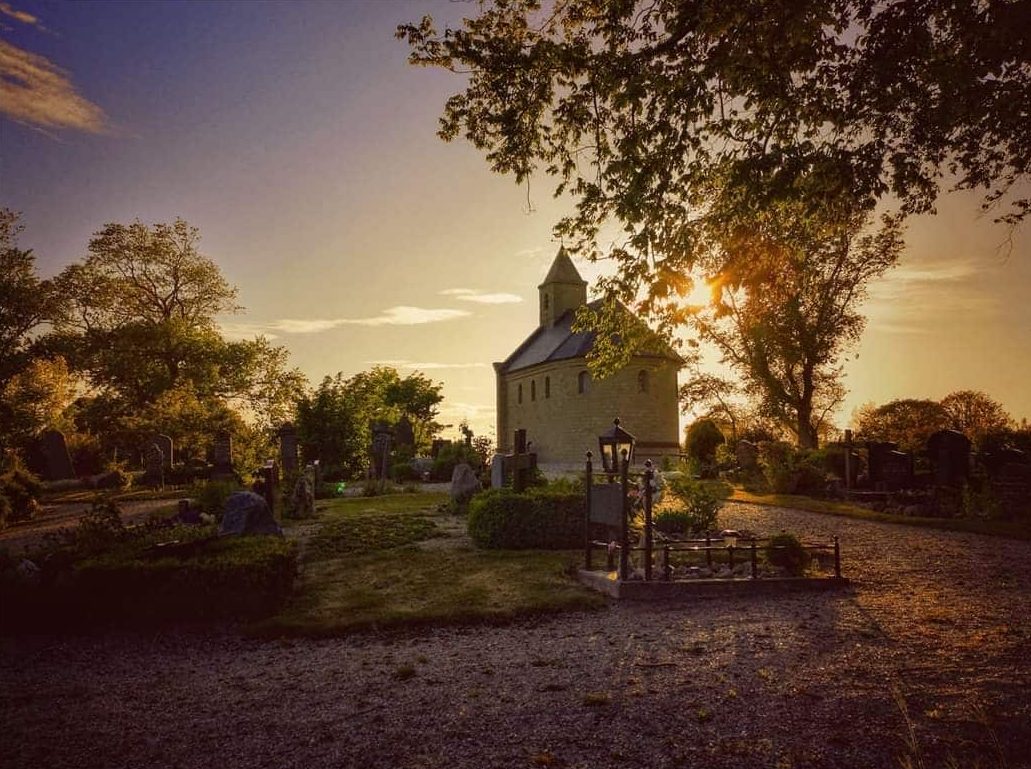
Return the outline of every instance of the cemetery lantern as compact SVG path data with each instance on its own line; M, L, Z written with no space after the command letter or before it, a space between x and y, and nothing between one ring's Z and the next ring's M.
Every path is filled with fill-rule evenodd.
M635 442L634 436L621 428L618 416L613 422L613 428L599 436L599 444L603 468L607 474L614 475L620 471L619 458L626 452L626 463L632 465Z

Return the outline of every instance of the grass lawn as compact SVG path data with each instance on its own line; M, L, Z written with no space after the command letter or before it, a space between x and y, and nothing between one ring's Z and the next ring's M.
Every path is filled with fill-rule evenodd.
M285 611L253 628L261 635L332 636L360 630L443 624L508 621L519 616L604 606L605 598L577 584L573 575L581 554L574 552L517 551L487 551L474 549L464 536L465 520L437 509L447 498L441 494L403 494L378 497L342 499L319 503L319 513L314 522L288 522L288 529L301 526L314 529L304 535L302 570L298 594Z
M955 519L899 515L874 511L859 505L798 495L768 493L764 494L750 492L738 487L729 490L726 483L719 482L718 486L729 491L728 500L741 502L789 508L865 520L1005 537L1031 541L1031 528L1027 524L1005 521L959 518Z

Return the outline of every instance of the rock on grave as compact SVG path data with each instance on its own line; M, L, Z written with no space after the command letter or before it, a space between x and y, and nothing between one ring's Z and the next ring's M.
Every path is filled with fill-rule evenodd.
M473 495L482 488L481 484L471 466L465 463L459 463L454 469L451 480L450 497L455 504L461 506L467 504Z
M314 495L311 481L307 474L302 474L298 479L292 492L291 501L292 514L296 517L301 518L306 518L314 515Z
M266 501L263 497L252 492L235 492L229 496L225 504L223 517L219 530L219 535L237 535L268 534L282 536L282 530L276 522Z

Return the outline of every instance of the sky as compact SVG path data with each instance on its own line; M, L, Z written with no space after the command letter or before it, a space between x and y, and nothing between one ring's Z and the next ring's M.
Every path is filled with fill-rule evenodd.
M290 350L292 362L315 383L338 372L351 375L381 362L443 382L442 422L468 420L477 434L494 432L494 362L505 359L537 324L537 288L559 246L550 229L565 210L542 177L523 187L492 173L480 153L462 141L443 143L435 134L444 100L463 86L460 76L408 66L406 45L394 39L396 25L429 14L440 22L455 22L476 5L445 0L341 0L337 2L51 2L0 0L0 204L23 213L20 246L34 249L40 273L49 277L84 256L90 236L108 222L170 222L180 216L201 230L201 247L238 289L243 312L221 320L226 335L241 338L263 333ZM870 288L867 331L845 365L848 397L836 417L843 428L857 405L906 397L938 399L958 389L984 389L1018 419L1031 415L1031 224L1012 233L979 212L976 196L952 194L940 201L938 214L911 220L901 266ZM593 282L605 265L578 264L584 277Z

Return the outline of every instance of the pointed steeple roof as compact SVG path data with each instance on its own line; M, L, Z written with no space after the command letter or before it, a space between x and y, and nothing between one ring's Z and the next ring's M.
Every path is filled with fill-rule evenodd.
M559 250L544 281L539 287L552 283L579 285L586 285L587 282L581 277L563 245Z

